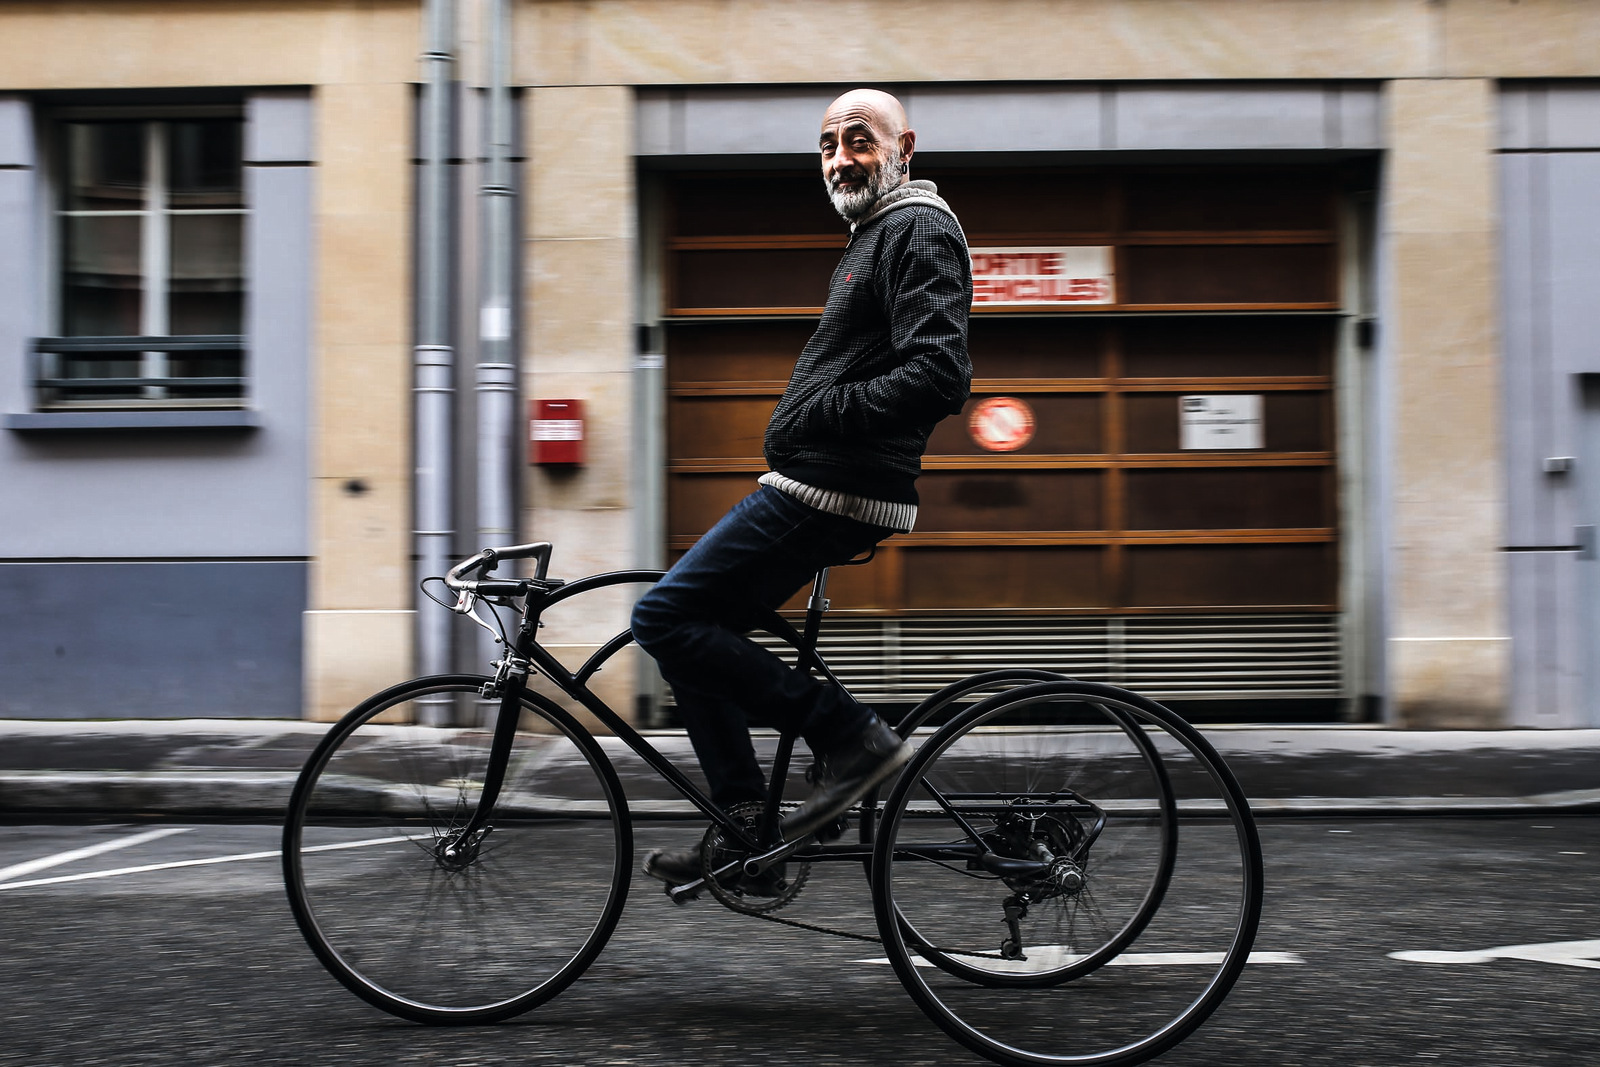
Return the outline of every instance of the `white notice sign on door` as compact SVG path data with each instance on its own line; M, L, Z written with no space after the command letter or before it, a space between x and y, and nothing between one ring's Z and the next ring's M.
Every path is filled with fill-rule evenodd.
M1258 394L1222 394L1218 395L1188 395L1179 397L1180 448L1186 450L1259 449L1264 448L1262 418L1262 396Z

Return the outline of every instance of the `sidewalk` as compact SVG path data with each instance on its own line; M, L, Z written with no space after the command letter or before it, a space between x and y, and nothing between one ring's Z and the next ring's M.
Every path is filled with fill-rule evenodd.
M1203 731L1233 768L1259 816L1418 815L1600 813L1600 730L1408 731L1359 726L1303 727L1208 727ZM280 819L299 768L328 725L268 720L158 720L64 721L0 720L0 818L49 816ZM607 738L604 744L622 776L630 804L639 814L695 815L621 743ZM651 738L681 766L695 766L683 734L663 732ZM758 749L772 749L770 735L758 738Z

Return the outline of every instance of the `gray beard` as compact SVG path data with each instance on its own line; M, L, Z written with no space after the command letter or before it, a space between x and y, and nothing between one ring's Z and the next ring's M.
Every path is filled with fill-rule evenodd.
M854 222L866 217L882 197L898 186L903 175L903 161L897 146L892 146L883 164L860 188L850 191L839 189L836 178L824 177L827 194L835 210L845 219Z

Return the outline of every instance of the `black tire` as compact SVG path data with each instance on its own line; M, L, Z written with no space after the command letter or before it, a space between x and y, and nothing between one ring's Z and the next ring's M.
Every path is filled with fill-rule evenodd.
M911 996L931 1019L963 1045L1003 1065L1140 1063L1182 1041L1220 1004L1246 962L1259 919L1263 883L1259 843L1243 792L1208 742L1172 712L1123 689L1061 680L1032 684L992 696L958 715L921 746L885 800L873 860L872 889L876 916L890 962ZM1005 905L1021 901L1027 910L1015 920L1023 959L1012 959ZM952 857L977 836L990 858L970 863ZM1033 862L1021 873L994 858ZM944 858L932 854L938 846L954 846Z
M445 862L439 843L473 814L497 710L476 695L488 678L457 675L416 679L375 695L344 716L316 748L296 782L284 830L283 865L289 900L300 930L317 957L340 982L365 1001L402 1018L430 1024L487 1023L525 1012L564 990L600 952L619 920L631 877L632 839L629 814L617 775L595 739L564 710L539 694L524 692L522 721L489 832L466 861ZM483 719L476 727L437 727L417 723L450 718L452 714Z

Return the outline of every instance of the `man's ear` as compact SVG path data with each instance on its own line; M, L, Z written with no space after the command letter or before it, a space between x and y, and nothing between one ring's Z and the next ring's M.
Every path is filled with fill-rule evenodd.
M907 129L900 134L899 141L900 152L903 162L903 169L908 172L911 159L914 153L916 136L913 130Z

